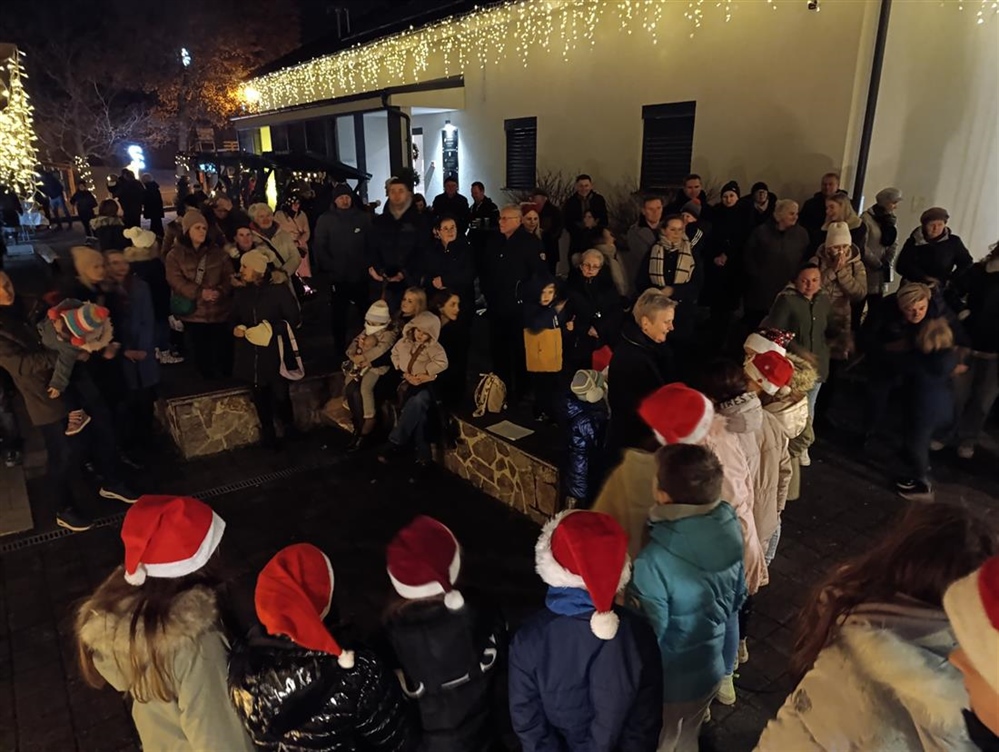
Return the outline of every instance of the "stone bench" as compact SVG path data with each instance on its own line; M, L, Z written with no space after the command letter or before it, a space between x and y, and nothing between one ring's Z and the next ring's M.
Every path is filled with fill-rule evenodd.
M557 513L559 501L559 475L557 467L551 462L533 455L487 430L489 426L504 419L501 415L478 420L456 416L460 437L455 447L435 455L435 460L482 491L541 524ZM158 418L185 459L210 455L250 445L260 440L260 425L247 387L236 387L206 393L160 399L157 408ZM335 398L342 394L343 382L342 373L309 377L290 386L296 425L301 431L336 424L349 432L351 428L349 411Z

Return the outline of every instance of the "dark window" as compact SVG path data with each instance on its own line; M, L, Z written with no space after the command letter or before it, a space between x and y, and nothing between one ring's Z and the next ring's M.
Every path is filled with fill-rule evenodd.
M646 190L662 190L680 185L684 177L690 172L695 118L695 101L643 106L642 113L644 123L641 166L641 189Z
M300 122L296 123L292 123L288 125L288 151L291 153L303 153L307 151L305 123Z
M537 148L537 117L530 117L505 120L506 144L506 189L528 190L534 187L536 180Z
M307 120L305 126L308 151L325 155L327 154L327 140L326 129L327 121L323 119Z
M276 125L270 127L271 139L271 150L274 152L286 152L289 150L288 127L285 125Z

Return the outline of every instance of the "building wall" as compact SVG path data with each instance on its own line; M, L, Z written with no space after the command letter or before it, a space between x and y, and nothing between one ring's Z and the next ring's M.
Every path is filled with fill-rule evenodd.
M467 120L465 112L455 111L441 114L415 115L412 120L412 126L423 128L424 148L424 172L417 190L425 194L429 205L435 196L443 192L443 145L442 132L445 124L448 119L458 130L459 192L470 199L470 184L477 180L483 180L483 158L486 153L495 150L495 145L481 141L476 130L462 126ZM487 184L487 193L499 195L500 177Z
M952 228L977 258L985 254L988 245L999 240L999 200L996 195L999 182L999 20L994 17L977 26L971 13L940 8L936 3L894 2L892 12L866 186L866 202L871 204L878 189L893 185L903 190L904 200L898 210L900 231L907 234L918 225L918 216L927 206L940 205L950 210Z

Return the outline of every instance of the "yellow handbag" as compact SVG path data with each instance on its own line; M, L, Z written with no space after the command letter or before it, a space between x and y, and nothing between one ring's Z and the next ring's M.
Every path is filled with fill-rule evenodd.
M526 359L526 368L528 372L541 373L550 373L562 371L562 334L561 329L545 329L538 331L524 329L524 336Z

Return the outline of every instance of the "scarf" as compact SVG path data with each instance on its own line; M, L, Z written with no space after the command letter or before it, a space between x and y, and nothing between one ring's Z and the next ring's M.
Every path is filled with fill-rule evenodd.
M695 261L690 243L685 239L681 241L679 245L674 247L664 237L652 247L649 265L649 276L653 285L660 288L688 283L690 281L695 268ZM666 279L665 267L666 254L676 254L675 267L671 282Z
M254 223L251 224L254 231L268 239L272 239L280 228L276 222L273 222L269 228L265 229Z
M881 234L881 245L885 247L889 247L897 241L897 236L896 217L881 206L877 204L872 207L871 215L879 227Z
M594 611L595 607L589 594L586 590L579 588L550 586L546 596L546 607L554 613L567 616L576 616L590 613Z

